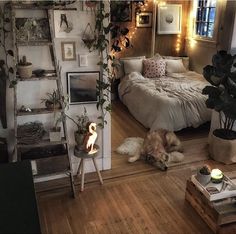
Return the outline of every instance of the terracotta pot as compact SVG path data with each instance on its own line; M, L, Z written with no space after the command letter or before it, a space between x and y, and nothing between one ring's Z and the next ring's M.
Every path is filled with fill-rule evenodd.
M23 78L31 78L32 76L32 64L24 66L19 65L17 66L17 70L19 74L20 77Z
M229 140L223 139L214 135L214 133L212 133L209 137L209 150L211 158L215 160L216 161L221 162L225 164L231 164L236 162L236 139L232 140Z
M75 141L76 143L79 147L82 146L83 146L83 142L84 140L85 134L80 133L78 132L74 132Z
M57 128L52 128L49 132L49 138L51 142L54 142L61 141L61 128L59 127Z

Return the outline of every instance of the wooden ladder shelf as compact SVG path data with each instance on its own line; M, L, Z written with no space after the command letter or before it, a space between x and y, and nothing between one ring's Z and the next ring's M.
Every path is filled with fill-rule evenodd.
M53 7L37 7L31 8L29 4L23 5L11 3L12 19L12 26L14 54L14 59L15 67L14 72L18 82L36 81L43 81L47 86L47 81L54 81L60 96L62 104L63 102L63 93L61 79L61 68L58 63L56 58L55 47L53 32L53 23L52 19L53 13ZM18 116L24 116L46 114L50 115L54 113L54 111L48 110L45 108L36 108L31 110L31 112L24 112L17 109L17 85L14 86L14 115L15 137L16 141L15 146L16 155L18 160L34 160L39 168L47 167L45 171L41 170L42 174L40 174L39 170L37 175L35 175L35 179L44 176L63 175L63 174L68 176L70 180L70 185L73 197L75 196L74 180L73 178L71 158L69 154L68 139L67 127L65 117L62 121L62 125L64 136L60 141L52 142L48 139L44 139L36 144L20 144L17 140ZM27 79L21 78L16 74L16 70L17 62L19 62L19 52L17 48L21 46L48 46L51 55L52 63L55 69L50 76L37 77L33 75L32 77ZM46 13L50 31L50 41L38 41L22 42L17 40L16 35L16 19L15 14L17 9L34 10L34 9L46 11ZM27 156L25 159L22 155L22 150L28 149L39 148L43 149L43 147L52 146L56 145L61 145L66 150L60 155L40 156ZM64 106L57 111L64 114L65 108ZM56 163L60 164L58 171L55 170L54 165Z

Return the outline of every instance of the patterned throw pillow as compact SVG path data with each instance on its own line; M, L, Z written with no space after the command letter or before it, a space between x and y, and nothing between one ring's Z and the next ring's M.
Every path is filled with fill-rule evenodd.
M156 60L152 59L145 59L147 60L143 60L143 76L149 78L156 78L160 77L165 76L165 74L166 64L164 60L160 59Z

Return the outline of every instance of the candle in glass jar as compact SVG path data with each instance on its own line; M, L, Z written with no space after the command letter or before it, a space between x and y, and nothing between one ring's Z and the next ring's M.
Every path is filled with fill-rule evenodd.
M216 183L220 183L221 182L223 178L223 174L221 170L219 169L212 169L211 174L211 178L212 182Z

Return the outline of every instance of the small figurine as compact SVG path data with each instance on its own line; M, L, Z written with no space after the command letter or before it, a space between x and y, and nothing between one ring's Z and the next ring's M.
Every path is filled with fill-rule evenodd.
M84 139L83 146L84 144L84 150L89 154L93 154L97 152L97 149L95 148L94 147L95 142L97 138L96 127L96 123L90 122L87 125L87 129L88 131L85 136Z

